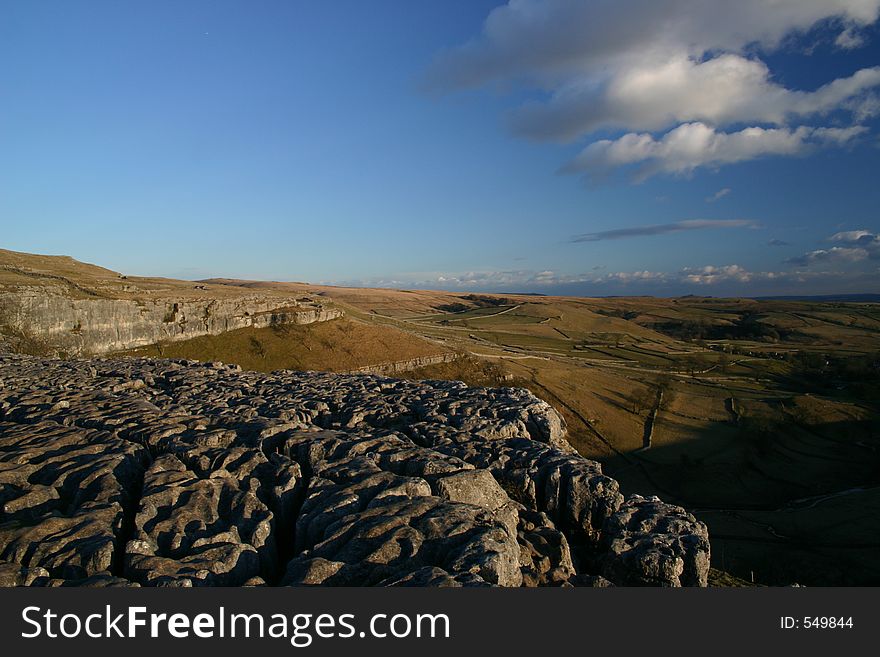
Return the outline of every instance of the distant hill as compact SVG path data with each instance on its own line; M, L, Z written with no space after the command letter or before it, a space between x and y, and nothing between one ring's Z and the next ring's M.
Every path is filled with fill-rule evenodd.
M4 273L0 278L0 284L4 284L5 278L11 278L17 274L22 275L46 275L56 278L62 276L88 280L119 279L120 273L95 265L78 261L67 255L43 255L18 252L4 249L0 249L0 266Z
M750 297L759 300L801 301L830 302L876 303L880 303L880 294L840 294L838 295L799 295L777 296L770 296Z

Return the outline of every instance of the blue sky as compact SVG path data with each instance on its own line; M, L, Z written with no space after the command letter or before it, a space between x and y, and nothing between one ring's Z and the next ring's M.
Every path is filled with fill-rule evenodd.
M752 294L880 292L880 29L877 22L880 0L743 0L737 3L688 0L523 0L511 3L441 0L148 2L2 0L0 9L0 246L14 250L65 254L132 274L195 278L222 276L384 286L580 294Z

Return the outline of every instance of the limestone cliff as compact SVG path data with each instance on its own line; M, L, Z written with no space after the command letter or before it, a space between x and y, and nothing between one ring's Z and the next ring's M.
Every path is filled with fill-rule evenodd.
M167 294L159 298L143 298L127 299L94 297L73 298L62 291L42 286L0 292L0 331L11 337L38 343L43 351L71 355L94 355L134 348L163 341L183 340L204 335L212 335L247 327L263 327L278 324L305 324L327 320L342 316L342 311L310 300L252 295L212 298L187 297L185 293Z
M105 354L162 342L182 340L249 327L258 328L280 324L306 324L334 319L343 315L342 311L304 289L299 291L265 289L258 291L230 282L221 285L172 279L129 276L65 256L37 255L0 249L0 349L52 355L80 356Z

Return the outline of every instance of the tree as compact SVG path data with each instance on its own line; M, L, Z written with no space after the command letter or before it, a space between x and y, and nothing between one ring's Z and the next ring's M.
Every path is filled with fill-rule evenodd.
M662 374L657 381L657 391L660 396L660 400L661 408L669 408L672 402L675 398L675 392L672 386L673 381L671 376L668 374Z
M633 414L640 414L644 411L653 408L655 397L655 392L650 388L644 387L637 390L630 396L630 401Z

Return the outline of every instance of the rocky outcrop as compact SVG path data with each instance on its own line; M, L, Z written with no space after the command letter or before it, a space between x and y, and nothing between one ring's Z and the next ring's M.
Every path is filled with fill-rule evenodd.
M646 498L634 495L605 522L601 540L603 573L608 579L627 585L646 585L705 586L710 558L710 547L706 527L701 523L695 524L691 515L682 508L664 503L656 497Z
M411 382L370 375L340 375L283 371L265 375L225 365L163 360L61 360L0 355L0 585L160 586L275 585L513 586L706 585L709 549L705 526L681 508L637 496L624 501L616 481L604 475L599 465L576 454L564 439L565 425L555 410L523 389L472 389L459 382Z
M5 331L10 337L39 342L44 351L72 356L81 355L95 355L124 350L165 341L184 340L205 335L214 335L241 328L291 324L306 324L334 319L343 315L342 311L311 300L253 295L229 298L172 297L127 299L121 298L76 298L43 286L0 293L0 332Z

